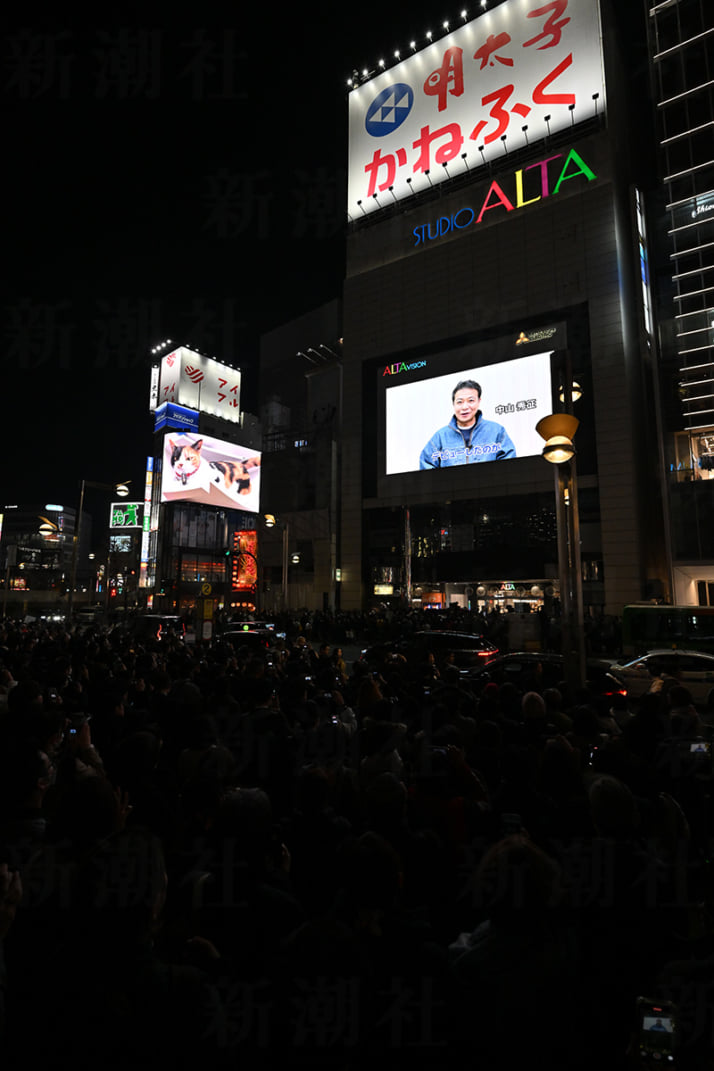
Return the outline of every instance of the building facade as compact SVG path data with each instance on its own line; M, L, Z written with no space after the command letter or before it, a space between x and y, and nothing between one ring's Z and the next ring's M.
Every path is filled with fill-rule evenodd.
M674 598L663 497L664 459L657 341L649 279L643 281L639 210L657 191L651 109L630 104L647 98L644 16L613 3L577 0L545 7L508 0L403 63L352 90L349 225L344 307L341 551L342 607L351 609L390 599L415 605L507 606L530 610L562 595L553 468L543 460L535 424L545 415L570 407L559 399L572 375L582 390L572 409L576 419L580 570L585 611L618 614L629 601ZM448 438L424 455L433 434L451 420L453 389L464 380L482 386L481 417L507 429L516 457L488 443L483 457L473 444L455 458ZM412 134L403 116L417 112Z
M670 0L647 5L647 28L652 92L657 122L659 196L654 197L657 243L656 301L662 410L664 500L667 506L672 582L675 601L683 604L714 605L714 7L705 0Z
M154 416L153 450L147 461L139 586L145 592L147 608L157 612L178 613L195 625L195 635L210 639L215 623L237 614L254 612L257 605L257 532L261 491L261 437L257 419L241 409L241 370L185 346L166 345L151 377L150 408Z

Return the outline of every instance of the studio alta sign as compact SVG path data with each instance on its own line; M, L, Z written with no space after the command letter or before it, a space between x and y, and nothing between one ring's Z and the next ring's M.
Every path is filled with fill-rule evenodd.
M557 154L515 171L510 177L492 181L483 199L476 207L464 206L449 216L443 216L431 222L423 223L413 229L415 247L481 223L487 215L489 220L516 211L557 195L566 183L576 180L587 183L594 181L598 176L575 150L571 149L567 154Z

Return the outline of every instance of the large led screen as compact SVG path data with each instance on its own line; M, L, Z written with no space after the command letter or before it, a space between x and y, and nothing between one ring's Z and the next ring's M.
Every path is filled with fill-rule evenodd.
M164 436L161 490L161 502L185 500L209 505L240 509L250 512L259 512L261 453L249 448L201 435L176 432Z
M385 390L385 471L387 476L471 464L504 461L541 454L543 442L534 427L540 419L552 412L551 352L543 352L488 365L469 365L459 361L453 371L413 382L397 383Z

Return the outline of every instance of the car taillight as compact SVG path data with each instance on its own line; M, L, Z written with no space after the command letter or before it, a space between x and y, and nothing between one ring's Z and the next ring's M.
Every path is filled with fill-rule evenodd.
M495 657L499 654L499 650L495 648L492 650L484 650L478 652L478 656L483 658L490 659Z

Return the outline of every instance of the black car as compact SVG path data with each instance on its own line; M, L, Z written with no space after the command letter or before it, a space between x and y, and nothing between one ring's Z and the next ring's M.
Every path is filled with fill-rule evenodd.
M507 682L514 683L521 691L534 690L541 691L545 688L558 687L564 679L564 657L559 653L530 651L505 654L487 661L483 667L469 675L473 685L482 688L491 681L500 685ZM611 700L614 695L627 695L626 688L609 673L610 660L586 659L586 686L593 696Z
M442 630L428 630L414 633L405 643L411 657L422 661L429 653L434 654L437 664L444 662L449 654L454 654L453 664L462 669L475 669L498 655L498 647L481 635Z
M453 664L462 670L474 670L498 654L498 647L480 635L441 630L424 630L398 641L388 641L375 645L362 651L360 659L374 669L382 668L396 656L405 658L410 665L417 665L425 660L430 653L434 655L437 665L442 664L451 653L454 657Z
M275 631L264 629L248 629L242 628L227 630L216 637L216 643L229 645L236 651L247 648L251 653L265 654L275 646L277 638Z

